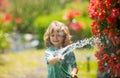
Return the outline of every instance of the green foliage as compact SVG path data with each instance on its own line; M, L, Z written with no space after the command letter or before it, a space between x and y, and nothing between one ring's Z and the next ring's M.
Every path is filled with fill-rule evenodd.
M2 31L0 31L0 53L3 53L5 49L10 47L10 44L7 37L6 37L4 32Z
M14 15L14 19L13 24L16 32L23 33L34 33L34 28L33 23L34 19L38 16L39 12L38 8L39 6L39 2L37 3L34 1L23 0L17 1L19 0L12 0L11 3L12 4L14 8L12 8L12 14ZM22 19L21 23L16 23L15 19L16 21L16 18L21 18Z
M84 25L85 28L83 28L83 32L81 33L83 33L85 37L91 37L92 36L91 32L90 23L92 22L88 16L82 16L79 18L76 19L84 23L85 27Z
M9 20L5 21L7 20L1 21L3 19L4 15L5 14L0 13L0 53L4 53L4 50L9 48L10 47L10 43L8 39L8 32L9 34L12 30L11 20Z
M22 22L18 24L14 21L13 20L13 24L16 30L16 32L23 33L34 33L35 31L34 25L33 24L35 19L40 15L45 15L53 13L58 11L62 9L68 1L72 1L70 0L64 1L62 4L61 0L54 0L56 1L48 0L11 0L12 8L13 6L12 11L13 16L14 14L14 20L19 17L22 19Z

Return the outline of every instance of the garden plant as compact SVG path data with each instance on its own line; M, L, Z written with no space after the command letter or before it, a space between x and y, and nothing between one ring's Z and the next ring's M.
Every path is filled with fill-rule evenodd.
M96 43L98 45L99 49L96 53L95 56L97 57L98 61L98 70L100 73L101 78L119 78L120 76L120 21L119 23L120 19L120 0L90 0L90 4L88 10L90 17L93 21L91 25L91 30L92 34L94 37L98 37L100 39L99 43L97 40Z

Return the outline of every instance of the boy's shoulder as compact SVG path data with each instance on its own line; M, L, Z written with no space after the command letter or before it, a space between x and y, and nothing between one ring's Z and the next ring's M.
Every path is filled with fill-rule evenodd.
M55 48L52 46L51 46L47 48L46 51L55 51Z

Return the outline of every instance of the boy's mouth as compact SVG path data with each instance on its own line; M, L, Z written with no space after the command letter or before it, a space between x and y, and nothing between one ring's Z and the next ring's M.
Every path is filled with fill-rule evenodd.
M52 41L55 42L60 42L58 41Z

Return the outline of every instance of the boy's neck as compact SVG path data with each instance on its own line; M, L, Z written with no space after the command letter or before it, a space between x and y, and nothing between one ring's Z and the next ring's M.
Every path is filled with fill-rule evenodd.
M60 46L53 46L57 49L61 49L62 47L62 45L58 45Z

